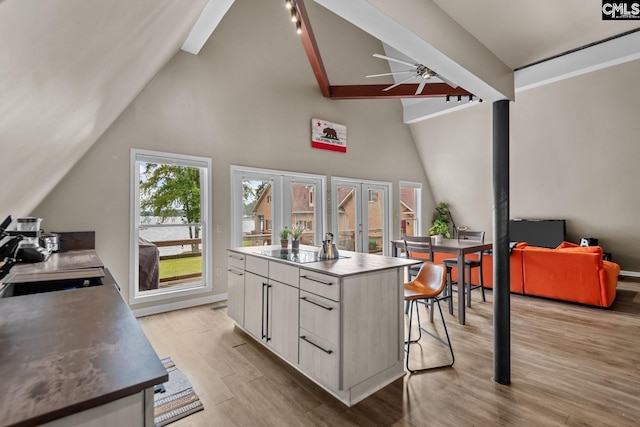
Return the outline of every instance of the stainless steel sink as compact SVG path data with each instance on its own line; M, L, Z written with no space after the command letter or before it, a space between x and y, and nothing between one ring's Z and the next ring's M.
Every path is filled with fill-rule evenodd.
M66 279L43 281L12 283L5 283L0 289L0 298L5 298L26 295L75 289L87 288L88 287L103 285L103 277L92 277L94 278L82 279L77 278L71 279Z

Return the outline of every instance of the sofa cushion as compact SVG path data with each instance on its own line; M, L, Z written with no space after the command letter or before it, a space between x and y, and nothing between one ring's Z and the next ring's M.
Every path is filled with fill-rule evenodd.
M582 247L559 249L550 249L531 246L523 249L523 263L524 293L526 294L593 305L605 306L600 284L600 271L602 267L602 250L598 247Z
M571 242L565 241L564 240L561 244L556 247L556 249L571 248L580 247L580 245Z

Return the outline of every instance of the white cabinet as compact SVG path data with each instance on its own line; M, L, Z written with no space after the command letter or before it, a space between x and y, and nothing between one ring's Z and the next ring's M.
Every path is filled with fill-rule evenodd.
M300 368L321 383L331 389L335 390L339 388L340 333L340 303L302 290L300 294Z
M245 275L245 256L239 254L229 253L228 258L228 292L227 313L238 325L243 326L244 324Z
M288 261L275 261L265 256L253 255L250 248L238 248L232 250L245 257L244 294L244 325L234 320L250 334L320 386L347 405L351 406L404 375L404 332L403 299L404 267L411 264L408 260L365 254L350 254L348 258L332 261L301 264ZM242 298L239 292L229 292L229 298ZM236 306L237 301L229 301L229 307Z
M238 325L243 326L245 330L290 362L297 364L298 360L298 299L299 295L298 282L298 268L252 256L246 256L244 276L244 295L229 293L228 307L238 307L242 301L244 312L244 324L240 323L236 318L232 317ZM232 301L237 298L242 300Z
M267 342L270 347L288 361L298 363L298 288L281 283L276 281L270 280L268 290L268 315Z

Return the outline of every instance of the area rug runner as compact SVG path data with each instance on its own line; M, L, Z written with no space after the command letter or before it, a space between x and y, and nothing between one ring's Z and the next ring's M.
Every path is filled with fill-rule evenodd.
M154 419L156 427L161 427L204 409L202 404L192 387L190 382L186 377L175 365L169 356L161 360L169 375L169 380L163 385L165 392L156 392L154 395Z

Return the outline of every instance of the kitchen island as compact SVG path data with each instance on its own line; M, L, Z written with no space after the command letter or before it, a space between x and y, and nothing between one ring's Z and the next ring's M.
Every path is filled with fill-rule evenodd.
M237 326L346 405L351 406L404 375L404 343L403 290L406 266L417 263L412 260L344 251L340 251L341 258L332 260L317 260L318 247L301 246L299 251L283 250L275 246L231 248L228 252L229 279L228 290L228 313Z
M98 286L0 298L0 376L2 383L0 390L0 426L30 426L43 424L49 426L105 426L110 425L153 426L153 386L169 379L167 373L129 308L121 296L107 269L102 284ZM16 273L28 274L29 267L21 266ZM33 266L34 269L51 269L51 266Z

